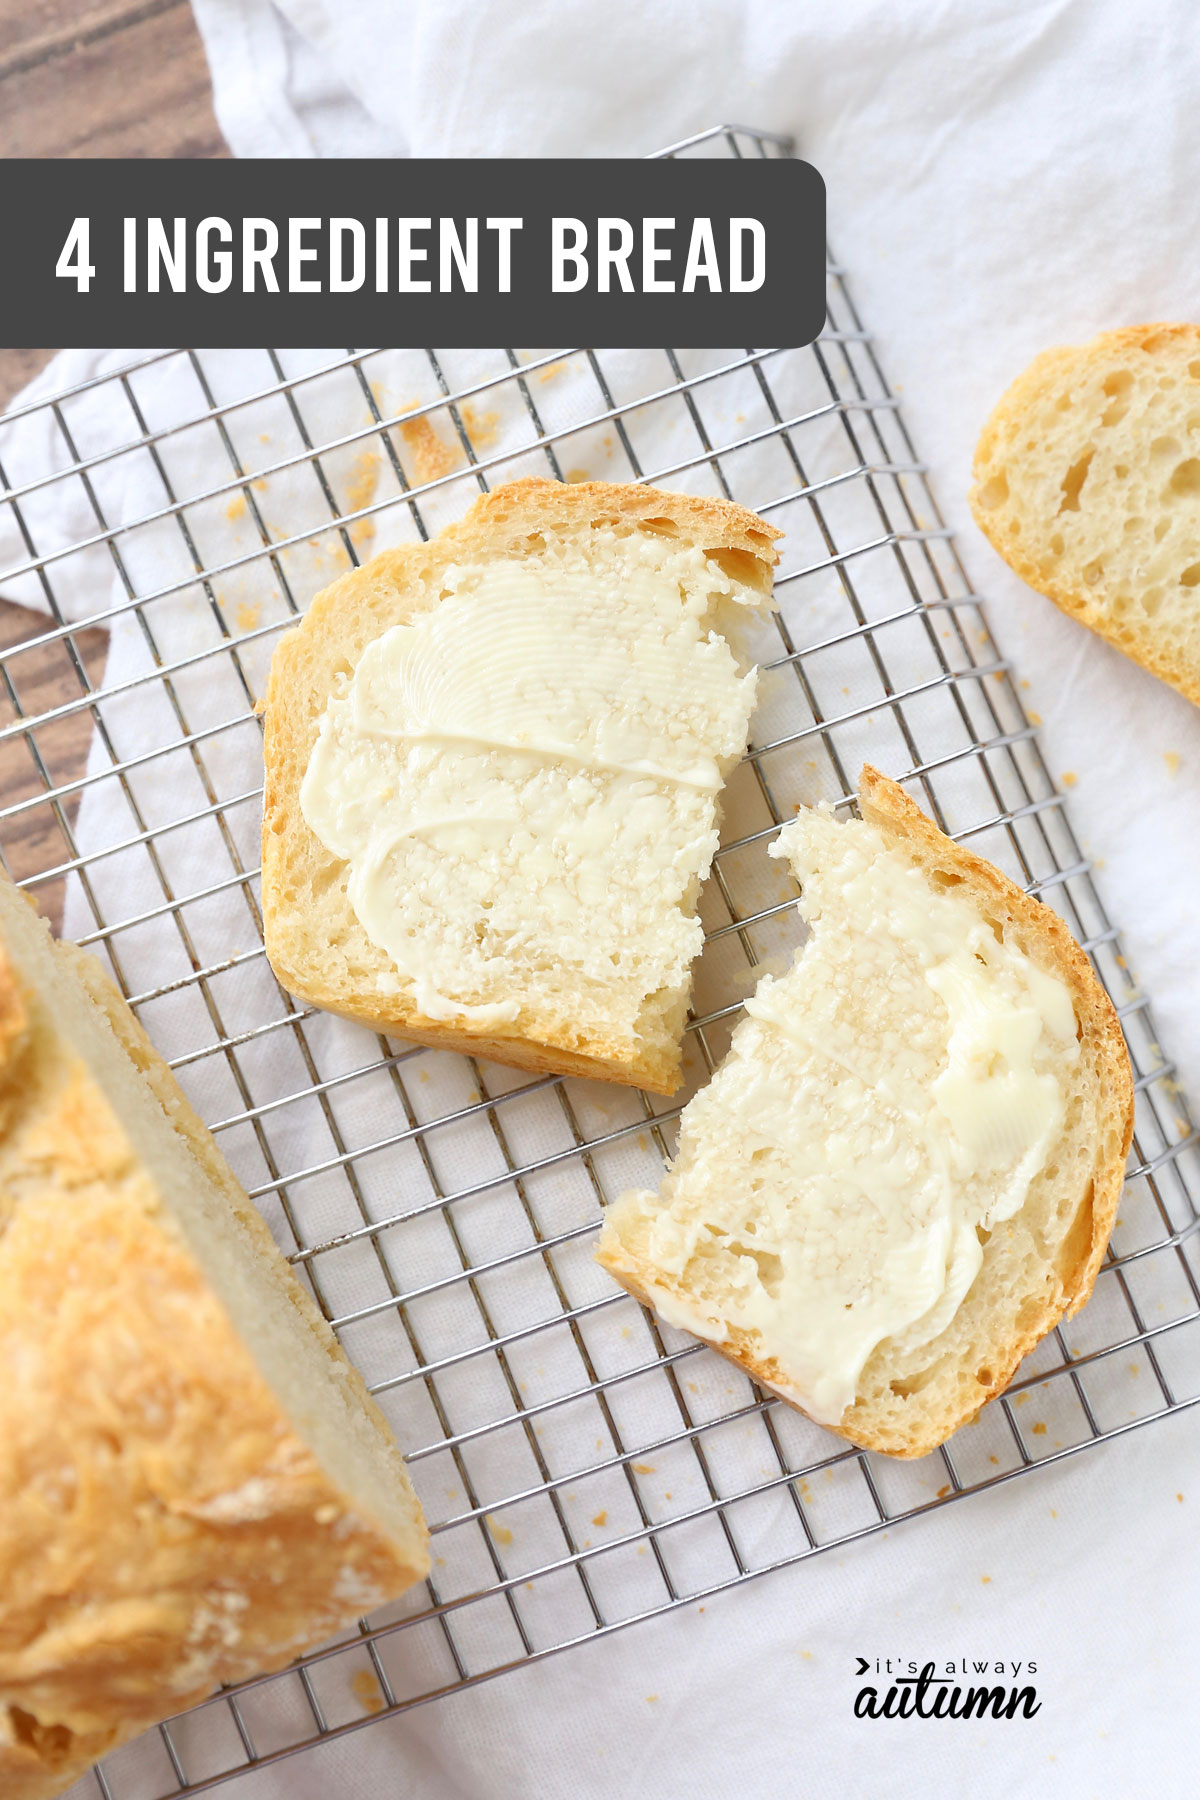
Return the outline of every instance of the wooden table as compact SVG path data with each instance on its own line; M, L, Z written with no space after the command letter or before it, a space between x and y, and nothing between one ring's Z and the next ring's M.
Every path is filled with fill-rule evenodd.
M214 117L208 67L188 0L0 0L0 156L9 157L223 157L229 154ZM44 805L17 816L0 835L8 865L18 878L64 860L64 839L50 807ZM21 699L26 713L40 712L80 692L77 678L60 644L18 658ZM84 774L92 721L85 711L47 727L56 781L68 781ZM21 740L14 740L0 754L0 807L34 795L44 787ZM49 360L52 350L0 348L0 407ZM0 599L0 651L45 631L45 617ZM101 679L107 634L91 629L73 635L93 682ZM38 904L57 926L61 921L63 882L37 890ZM10 700L0 695L0 728L15 716Z
M228 154L212 111L210 74L188 0L0 0L0 154L6 157L214 157Z
M223 157L229 154L214 117L208 66L188 0L0 0L0 157ZM48 360L51 350L0 348L0 406Z

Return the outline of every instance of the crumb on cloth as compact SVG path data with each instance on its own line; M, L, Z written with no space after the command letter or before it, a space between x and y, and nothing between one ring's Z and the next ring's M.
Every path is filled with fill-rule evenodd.
M378 1679L372 1670L362 1669L355 1673L351 1685L356 1698L366 1711L373 1714L383 1710L386 1703Z

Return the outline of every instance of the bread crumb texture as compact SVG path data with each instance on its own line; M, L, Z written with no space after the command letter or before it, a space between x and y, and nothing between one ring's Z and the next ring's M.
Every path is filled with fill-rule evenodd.
M1054 348L1037 357L1004 395L985 427L977 446L971 502L976 522L1020 577L1142 665L1200 704L1200 325L1158 324L1106 332L1085 345Z
M606 1269L668 1322L703 1338L789 1402L862 1446L907 1457L926 1454L1007 1385L1021 1357L1090 1291L1115 1215L1132 1128L1133 1096L1128 1057L1112 1005L1060 920L991 867L942 835L894 783L866 768L860 786L861 822L814 811L786 827L782 843L804 888L801 908L813 929L787 977L762 983L715 1078L683 1111L679 1153L658 1194L629 1192L607 1208L597 1254Z

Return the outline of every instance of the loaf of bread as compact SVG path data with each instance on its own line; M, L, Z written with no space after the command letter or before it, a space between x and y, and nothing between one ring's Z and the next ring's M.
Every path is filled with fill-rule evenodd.
M669 1323L693 1332L810 1416L860 1446L905 1457L925 1455L1006 1386L1022 1356L1090 1292L1111 1231L1132 1131L1133 1087L1123 1039L1112 1006L1062 922L989 865L947 839L893 783L867 767L860 782L861 819L839 822L825 809L802 814L781 832L775 853L791 859L811 933L785 977L761 982L715 1079L683 1110L679 1152L658 1193L628 1192L608 1208L596 1255L620 1283Z
M262 906L267 952L278 979L295 997L390 1033L536 1070L588 1075L668 1093L677 1085L691 964L701 942L696 899L717 842L719 789L744 749L756 675L731 643L748 616L769 606L777 531L736 504L636 487L526 479L490 492L438 538L381 554L316 597L301 625L278 643L266 697Z
M94 958L51 940L46 926L7 879L0 881L0 1634L0 1793L8 1800L53 1796L115 1745L232 1681L281 1666L400 1593L428 1571L426 1526L389 1427L162 1061Z
M1200 325L1159 324L1106 332L1085 345L1051 349L1035 359L1001 399L979 439L971 501L976 521L998 551L1024 580L1193 701L1200 704Z

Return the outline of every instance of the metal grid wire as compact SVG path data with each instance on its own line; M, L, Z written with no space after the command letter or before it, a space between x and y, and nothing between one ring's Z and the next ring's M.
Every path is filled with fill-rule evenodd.
M928 1512L1200 1399L1200 1294L1194 1262L1195 1137L1006 663L993 644L837 265L828 266L828 329L808 350L656 351L662 376L652 391L625 392L616 352L503 353L496 374L456 387L445 353L427 353L432 400L389 417L371 380L373 351L330 353L325 365L289 375L279 352L256 396L285 408L295 449L252 470L238 441L237 412L197 352L161 352L40 404L59 438L60 468L0 467L0 515L8 508L49 622L4 656L0 777L17 796L0 813L5 861L45 906L72 881L92 926L79 935L106 954L152 1034L166 999L191 998L204 1025L170 1057L396 1425L430 1518L436 1562L429 1584L282 1675L246 1684L158 1731L156 1774L119 1751L94 1777L107 1800L196 1792L367 1723ZM488 450L477 408L501 397L527 410L530 443L552 476L568 476L581 432L607 432L614 478L671 480L742 501L787 530L768 711L730 792L721 847L703 905L708 938L688 1040L692 1086L718 1061L753 969L794 940L792 899L765 850L799 797L853 802L851 773L866 752L905 783L934 817L1061 911L1115 999L1130 1043L1137 1084L1137 1126L1120 1220L1095 1296L1077 1320L1053 1333L976 1424L919 1464L894 1464L827 1436L586 1270L601 1205L623 1184L624 1152L668 1156L678 1104L441 1057L464 1076L431 1103L422 1086L433 1053L357 1033L351 1063L331 1065L320 1038L322 1016L282 995L258 1018L237 1005L244 982L264 972L261 941L214 950L203 932L204 906L237 897L258 929L257 788L225 792L221 740L257 728L250 660L308 600L288 555L330 530L341 562L355 562L378 514L400 508L422 536L439 492L464 476L481 489L511 473L512 455ZM243 515L256 541L206 562L198 502L175 497L169 431L157 431L140 382L172 358L187 362L210 457L204 501ZM91 626L136 617L148 662L116 698L163 706L177 727L160 748L122 749ZM160 500L131 524L109 522L105 470L131 454L149 457L161 480ZM74 557L99 551L111 558L118 598L91 621L64 612L59 596ZM219 585L250 565L269 565L283 605L279 618L230 626ZM562 429L544 423L541 381L562 365L590 372L596 400L589 418ZM311 473L318 512L281 537L263 516L263 477ZM81 849L74 836L80 799L97 784L119 785L128 826L109 845ZM151 926L177 932L184 972L141 990L124 949ZM162 605L189 586L218 635L184 654L158 640ZM73 434L72 409L100 386L127 405L123 439L90 449ZM242 701L229 718L196 723L183 676L219 665L236 678ZM643 466L638 422L666 406L682 409L688 448L668 466ZM138 570L137 532L165 522L178 530L190 568L180 581ZM354 494L331 470L338 453L373 444L396 485L386 498ZM452 1261L425 1280L394 1249L408 1226L438 1220ZM64 481L87 497L88 529L43 542L38 507ZM722 128L671 153L780 156L786 143L743 128ZM199 823L216 831L222 855L181 891L171 845ZM146 781L160 760L186 757L196 800L161 817ZM123 896L103 870L135 846L155 871L162 897ZM353 382L361 408L335 429L311 416L317 386L332 376ZM457 472L414 463L412 432L422 419L446 423ZM335 1188L351 1211L343 1230L313 1234L304 1197L314 1185ZM253 1055L286 1039L297 1079L263 1097ZM711 400L732 375L752 383L756 412L717 425ZM338 1258L370 1258L376 1298L347 1306ZM315 1107L328 1148L315 1158L288 1135L287 1120ZM534 1272L542 1283L534 1321L513 1323L507 1295ZM552 1098L557 1141L523 1133L523 1108ZM87 770L65 769L66 731L85 720L92 742ZM482 1132L496 1172L462 1181ZM387 1153L407 1156L412 1181L373 1175Z

